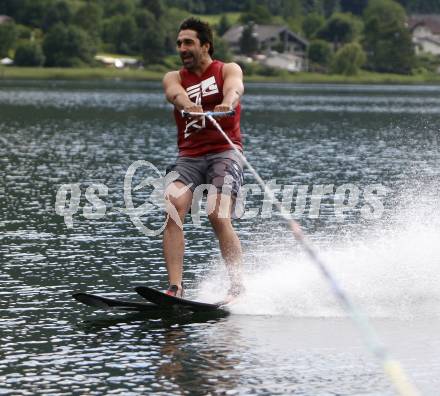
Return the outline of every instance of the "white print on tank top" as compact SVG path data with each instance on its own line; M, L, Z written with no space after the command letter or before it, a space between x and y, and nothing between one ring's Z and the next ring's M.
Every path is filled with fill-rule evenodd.
M201 105L201 101L202 97L210 96L219 92L219 90L214 76L209 77L209 78L202 81L198 84L188 87L186 90L190 99L197 105ZM199 130L205 127L205 118L203 117L201 121L196 119L187 122L186 127L184 133L184 137L186 138L193 132L197 132L194 130ZM190 130L193 129L193 131Z

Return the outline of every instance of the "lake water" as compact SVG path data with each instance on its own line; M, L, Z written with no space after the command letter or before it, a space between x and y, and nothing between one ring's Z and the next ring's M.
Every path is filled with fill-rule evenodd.
M234 221L243 245L246 294L228 317L215 319L187 316L153 319L140 315L93 311L70 298L74 291L97 293L112 297L138 299L132 289L137 285L166 288L166 273L162 257L160 236L147 236L138 229L124 209L124 179L131 164L139 160L150 161L161 173L176 157L175 129L170 107L164 100L160 84L131 82L38 82L0 81L0 395L68 394L259 395L393 395L393 390L377 362L366 349L358 333L311 262L307 258L256 187L247 195L246 208L259 210L259 214ZM243 103L242 124L246 156L266 181L272 181L318 251L355 303L368 315L385 343L425 395L438 395L440 387L440 243L440 155L439 150L440 86L358 86L269 84L248 84ZM199 220L188 216L185 230L187 238L185 277L189 297L210 302L222 297L228 284L217 244L203 212ZM82 196L70 228L55 210L56 194L62 184L78 184ZM106 185L105 212L93 219L87 212L86 188L97 184ZM152 205L140 222L151 229L159 229L165 219L159 207ZM131 190L135 207L144 203L153 189ZM150 174L145 166L135 174L133 185ZM245 184L256 183L247 172Z

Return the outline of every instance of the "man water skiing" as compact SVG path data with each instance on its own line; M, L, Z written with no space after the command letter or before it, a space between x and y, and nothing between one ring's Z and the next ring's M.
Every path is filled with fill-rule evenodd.
M200 184L210 184L214 186L215 194L208 193L208 217L218 239L222 256L226 264L231 282L228 297L234 297L242 292L241 268L242 252L240 242L231 222L231 209L242 183L243 173L241 161L237 154L209 120L201 117L184 118L180 111L197 112L209 111L222 112L235 110L235 115L217 120L237 148L242 149L240 126L240 98L244 91L241 68L235 63L223 63L212 58L214 52L212 31L208 24L194 18L188 18L180 26L176 44L183 66L180 70L167 73L164 77L163 84L167 100L174 105L174 112L178 133L178 157L175 164L168 169L176 172L180 176L167 187L165 195L168 203L179 216L170 216L164 231L163 247L170 287L166 293L178 297L183 297L182 279L184 251L184 237L182 225L185 217L191 206L194 191ZM228 195L222 194L222 189L231 191Z

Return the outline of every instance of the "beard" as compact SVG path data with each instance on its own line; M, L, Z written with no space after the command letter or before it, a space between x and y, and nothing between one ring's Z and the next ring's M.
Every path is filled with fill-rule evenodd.
M197 63L197 58L193 52L188 51L181 54L180 55L181 60L184 68L189 69L187 70L192 70L196 67Z

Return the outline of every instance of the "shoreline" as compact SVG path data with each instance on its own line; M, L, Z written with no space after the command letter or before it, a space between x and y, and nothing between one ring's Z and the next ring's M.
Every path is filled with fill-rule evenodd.
M6 66L0 67L0 85L2 80L116 80L139 81L161 81L166 70L143 70L99 68L26 68ZM367 72L363 72L355 76L333 75L322 74L309 72L290 74L284 72L280 75L274 76L252 75L244 76L245 82L292 83L302 83L361 84L440 84L440 74L428 74L408 75L386 74Z

